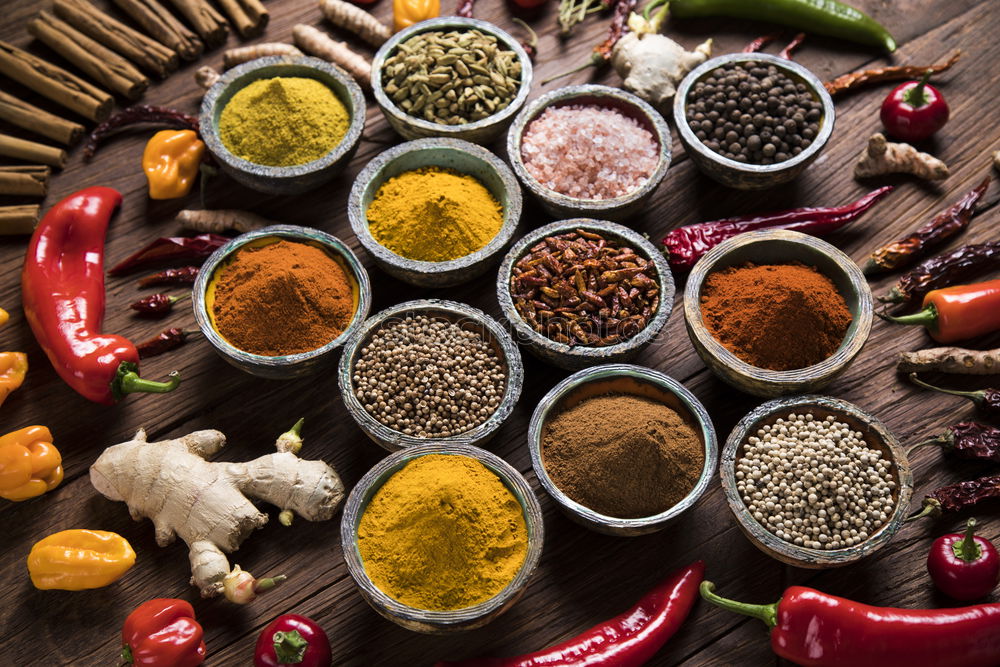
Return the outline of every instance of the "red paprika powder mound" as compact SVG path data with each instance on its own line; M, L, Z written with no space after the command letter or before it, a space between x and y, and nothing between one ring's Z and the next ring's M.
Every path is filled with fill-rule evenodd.
M321 248L300 242L280 240L266 246L240 248L227 266L220 270L215 283L215 300L213 308L216 329L230 344L246 352L267 356L277 356L307 352L323 346L338 336L349 324L355 309L351 281L344 269Z
M713 336L738 358L753 366L778 371L804 368L821 362L835 353L841 344L853 319L844 299L830 279L815 268L799 263L767 265L748 264L716 271L707 276L701 298L701 305L704 323Z

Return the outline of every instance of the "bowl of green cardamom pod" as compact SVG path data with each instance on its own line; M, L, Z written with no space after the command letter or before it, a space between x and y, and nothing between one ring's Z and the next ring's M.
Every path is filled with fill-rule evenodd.
M356 151L364 128L366 106L364 96L358 84L342 70L320 59L308 57L272 56L251 61L227 71L205 94L200 111L200 129L207 146L225 172L241 185L268 194L299 194L319 187L345 167Z
M407 140L436 136L456 138L483 144L490 142L504 132L527 99L532 81L532 62L518 41L505 31L488 22L470 18L443 17L414 24L393 36L378 51L372 61L372 90L377 103L392 128Z

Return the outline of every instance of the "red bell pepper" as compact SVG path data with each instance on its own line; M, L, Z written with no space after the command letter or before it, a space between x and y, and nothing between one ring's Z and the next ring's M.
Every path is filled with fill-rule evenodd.
M161 393L173 390L180 382L175 372L166 384L142 379L138 375L138 352L131 342L120 336L100 333L104 315L105 301L103 263L105 235L111 216L123 199L118 192L108 187L90 187L71 195L52 207L36 228L27 251L22 277L22 292L25 315L36 338L57 372L73 389L90 400L104 404L113 404L131 391Z
M975 535L975 520L969 517L965 533L952 533L940 537L933 543L927 559L927 567L933 583L940 591L957 600L969 601L985 597L991 593L1000 579L1000 555L992 543L984 537Z
M203 629L196 620L192 606L184 600L158 598L147 601L134 610L126 619L122 631L122 658L126 664L149 667L194 667L203 663L206 656L206 646L203 640Z
M321 627L309 618L293 614L285 614L274 619L259 635L255 649L254 662L255 667L277 667L281 665L299 665L303 667L329 667L332 663L332 654L329 639Z
M571 639L547 649L517 657L476 659L454 662L438 662L434 667L567 667L585 665L589 667L638 667L646 663L676 632L687 617L697 598L698 586L704 575L704 561L698 561L671 574L667 579L647 593L636 605L624 613L597 625Z
M702 598L723 608L760 619L771 628L771 647L775 654L803 667L885 667L889 665L904 665L908 667L962 667L1000 664L1000 604L987 604L958 608L918 610L870 606L801 586L789 587L777 604L753 605L722 598L714 593L714 583L706 581L701 584Z

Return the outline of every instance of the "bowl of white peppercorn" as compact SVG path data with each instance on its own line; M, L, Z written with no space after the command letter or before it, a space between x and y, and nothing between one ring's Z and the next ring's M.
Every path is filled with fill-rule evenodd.
M710 59L689 72L678 86L673 105L673 117L681 140L688 154L701 172L725 186L740 189L760 189L773 187L792 180L817 158L833 132L835 116L833 101L820 80L806 68L790 60L767 54L733 53Z
M904 451L896 437L877 418L850 402L825 396L807 395L772 400L751 411L739 422L727 440L721 456L720 467L723 491L742 531L758 549L784 563L803 568L814 569L844 566L869 556L888 543L905 522L913 489L912 474Z
M429 299L402 303L385 310L367 320L345 348L338 367L339 389L348 411L367 436L390 452L429 442L451 445L480 445L490 439L511 414L522 389L524 371L520 354L514 340L495 320L476 308L452 301Z

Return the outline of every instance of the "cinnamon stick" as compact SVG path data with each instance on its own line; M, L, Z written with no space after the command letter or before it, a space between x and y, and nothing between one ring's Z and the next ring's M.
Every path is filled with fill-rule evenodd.
M66 145L74 145L80 138L84 130L83 126L46 111L23 101L5 92L0 91L0 119L11 124L41 135Z
M220 45L225 42L228 31L226 20L218 11L205 0L170 0L173 5L188 21L192 25L207 47L212 48Z
M116 5L133 19L153 38L173 50L182 58L186 60L194 60L201 56L204 46L202 42L197 35L186 27L165 8L155 0L112 0Z
M123 57L103 46L44 9L28 25L28 32L47 45L90 76L100 84L131 100L138 100L148 87L150 81L142 73Z
M219 0L219 3L240 35L245 38L261 34L268 23L269 15L265 7L257 0Z
M93 121L100 122L104 120L110 115L113 99L110 94L61 68L5 42L0 41L0 72L61 105Z
M47 192L48 180L51 173L50 167L39 165L29 165L25 166L0 166L0 195L29 196L45 196Z
M0 235L10 235L31 234L38 222L41 207L37 205L19 205L17 206L6 206L0 207Z
M163 79L179 67L179 58L176 52L100 11L86 0L55 0L53 7L55 14L96 41L116 51L143 69Z
M48 145L22 139L4 134L0 134L0 155L20 159L31 162L39 162L61 168L65 165L67 155L64 150Z

